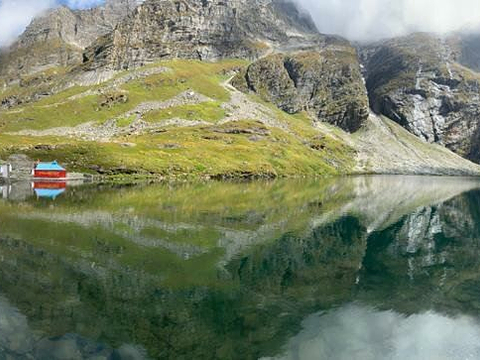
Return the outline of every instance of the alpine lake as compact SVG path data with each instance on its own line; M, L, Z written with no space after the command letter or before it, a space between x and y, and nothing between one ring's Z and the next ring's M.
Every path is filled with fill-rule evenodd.
M55 186L19 182L1 187L0 214L0 359L295 359L480 359L480 179L444 177L366 176L313 180L144 184L136 185L74 184Z

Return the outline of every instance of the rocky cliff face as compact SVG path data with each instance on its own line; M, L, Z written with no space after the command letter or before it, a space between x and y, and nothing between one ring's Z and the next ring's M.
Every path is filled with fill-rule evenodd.
M479 123L480 109L479 84L480 76L477 72L479 58L475 54L475 48L470 43L477 44L474 37L463 38L459 37L441 38L426 34L416 34L408 37L395 39L361 48L361 57L366 67L367 83L371 105L376 112L383 114L394 120L411 132L426 141L441 144L461 155L479 163Z
M117 23L136 7L138 2L134 0L107 0L103 7L84 10L72 10L65 6L61 6L48 12L44 16L34 19L17 41L10 48L6 50L0 58L0 76L6 77L11 81L17 80L20 75L33 73L57 66L68 66L80 64L83 58L82 54L85 48L91 44L100 36L111 32Z
M328 45L324 48L287 54L275 54L259 60L251 65L233 81L235 86L246 91L253 91L285 111L291 114L306 110L315 120L328 122L350 132L358 130L368 117L369 111L368 100L355 50L346 42L332 40L334 44Z
M137 8L131 17L127 18L111 33L98 39L85 53L85 67L90 70L99 68L116 70L134 68L164 58L181 58L211 60L229 57L255 59L266 56L250 66L235 81L236 87L255 92L288 113L295 113L305 110L318 120L330 123L352 132L358 129L368 117L368 101L355 51L346 40L319 35L309 16L303 14L293 3L281 1L190 1L180 2L149 0Z
M288 43L292 39L304 40L310 36L317 36L316 29L309 17L303 15L295 6L288 2L251 0L247 1L233 0L226 1L212 0L199 1L187 0L175 2L167 0L147 0L135 10L131 17L122 22L114 31L101 38L86 51L85 58L88 68L106 67L117 70L135 67L164 58L184 58L206 60L212 60L231 57L252 59L268 53L275 45Z

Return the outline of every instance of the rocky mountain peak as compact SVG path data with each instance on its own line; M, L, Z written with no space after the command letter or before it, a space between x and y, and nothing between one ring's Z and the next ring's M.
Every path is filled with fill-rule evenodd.
M23 74L33 73L49 67L75 65L81 63L83 50L99 37L112 31L117 24L141 2L134 0L107 0L104 6L82 10L73 10L65 6L60 6L50 10L33 20L16 42L6 51L0 59L0 75L14 79ZM23 56L29 52L29 57Z
M20 46L31 46L32 44L57 38L61 39L70 45L76 46L83 49L88 46L101 35L113 30L117 23L123 19L127 14L135 9L141 1L133 0L107 0L103 6L82 10L73 10L64 5L58 7L50 10L42 16L35 18L27 28L13 47Z
M90 67L106 67L117 69L134 67L163 58L188 58L210 60L228 57L256 58L268 52L278 44L286 44L291 38L302 39L309 37L319 37L318 33L310 17L304 14L291 2L282 0L277 1L267 0L205 0L201 1L193 0L172 1L168 0L147 0L142 4L112 32L101 38L85 53Z

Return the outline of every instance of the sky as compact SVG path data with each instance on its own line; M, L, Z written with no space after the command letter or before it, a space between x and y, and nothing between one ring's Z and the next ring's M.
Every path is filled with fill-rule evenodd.
M480 29L480 0L294 0L311 13L320 31L324 33L341 35L351 40L360 41L367 41L407 34L415 31L438 32L447 32L462 29ZM102 0L0 0L0 47L10 45L34 17L47 9L62 3L74 8L82 8L91 7L103 2Z
M475 0L295 0L311 13L319 30L323 33L341 35L351 40L360 41L368 41L397 36L419 31L443 33L460 30L472 30L477 31L480 27L480 0Z

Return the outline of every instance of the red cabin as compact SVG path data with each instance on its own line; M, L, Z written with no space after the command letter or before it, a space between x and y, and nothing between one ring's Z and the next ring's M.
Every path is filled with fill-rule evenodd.
M33 170L33 174L34 178L51 179L64 179L68 176L66 170L55 161L50 163L38 163Z

